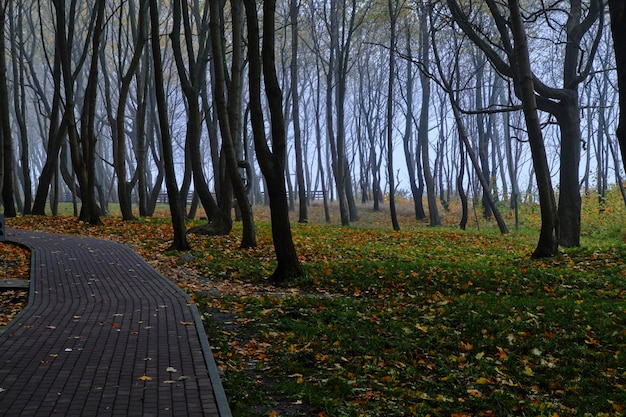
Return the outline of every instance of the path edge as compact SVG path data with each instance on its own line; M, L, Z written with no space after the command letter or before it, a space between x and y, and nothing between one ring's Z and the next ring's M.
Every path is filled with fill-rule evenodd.
M136 254L143 262L156 271L158 276L168 285L174 289L185 298L193 316L196 330L200 341L209 377L213 390L214 397L220 417L233 417L230 408L220 376L218 368L212 353L206 332L197 305L191 296L168 277L148 263L145 259L130 247L119 242L112 242L122 246Z

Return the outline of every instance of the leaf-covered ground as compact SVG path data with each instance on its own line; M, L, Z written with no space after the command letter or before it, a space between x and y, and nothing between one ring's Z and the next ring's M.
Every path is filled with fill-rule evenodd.
M22 247L13 244L0 242L0 279L12 279L29 280L29 274L30 252ZM28 301L28 290L18 289L4 289L0 288L0 330L14 318L26 305Z
M237 416L486 416L529 415L557 416L582 415L597 416L620 415L626 412L626 221L626 212L619 200L599 209L592 198L586 198L584 214L583 248L565 250L555 258L539 261L529 260L536 241L537 208L523 212L522 230L503 237L489 224L482 221L468 232L454 229L455 215L448 215L446 228L429 228L404 217L402 232L391 232L386 215L362 210L363 219L350 229L316 223L293 224L294 239L308 277L281 287L270 286L265 279L274 267L269 227L264 210L257 208L259 248L239 250L239 224L229 237L191 237L193 250L186 254L167 251L170 228L164 219L143 219L129 224L109 217L102 228L87 227L68 217L46 219L25 217L12 220L14 226L86 234L131 243L148 260L193 295L200 308L233 412Z

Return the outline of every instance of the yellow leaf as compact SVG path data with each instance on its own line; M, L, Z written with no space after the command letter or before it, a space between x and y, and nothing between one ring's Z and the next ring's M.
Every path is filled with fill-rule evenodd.
M500 347L497 347L498 351L497 355L500 360L505 360L509 357L508 356L504 349Z
M527 365L524 369L524 374L526 374L528 376L533 376L534 374L532 369Z
M476 383L481 385L488 384L489 382L489 380L487 378L481 377L476 380Z
M475 357L477 360L481 360L484 356L485 354L484 352L480 352L476 354Z
M153 378L146 375L144 375L138 378L137 379L141 381L151 381Z
M471 343L467 343L462 341L459 343L459 347L461 350L468 351L469 351L473 349L473 345Z
M468 389L467 392L471 395L478 398L482 397L482 392L476 389Z

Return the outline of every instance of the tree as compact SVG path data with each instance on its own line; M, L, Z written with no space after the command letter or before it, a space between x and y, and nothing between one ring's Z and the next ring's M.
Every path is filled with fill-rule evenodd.
M7 80L6 45L5 38L3 35L0 40L0 108L6 110L0 112L0 147L2 154L0 165L0 184L1 198L5 216L10 217L16 216L16 211L14 202L13 173L13 148L12 137L9 114L9 98ZM4 1L0 6L0 29L4 31L8 1Z
M98 66L98 57L104 26L105 0L98 0L92 11L91 25L87 34L87 39L91 39L91 58L88 73L87 83L84 90L80 121L80 126L75 114L76 99L75 94L75 80L72 56L76 11L76 2L72 3L70 10L66 10L65 1L55 0L57 40L59 49L65 97L64 121L69 139L72 167L78 181L82 201L79 219L94 225L100 225L99 209L95 199L96 174L95 169L96 150L95 119L95 112L97 96L99 71ZM69 25L66 20L69 11Z
M304 275L293 242L289 218L289 210L286 193L284 171L286 148L286 138L284 120L282 109L282 95L276 75L274 44L275 22L275 12L276 4L274 0L263 1L263 27L262 52L259 51L260 37L259 24L255 0L243 0L245 5L248 33L249 82L250 100L250 113L256 152L261 169L266 180L267 192L270 202L272 234L277 261L277 267L270 279L275 282L282 282ZM266 95L270 111L271 139L271 150L267 143L261 101L261 75L263 75Z
M523 103L523 107L535 170L535 175L539 190L542 225L538 244L532 256L536 258L546 257L555 255L558 247L557 234L557 217L556 204L552 188L541 128L538 115L533 74L531 68L526 36L518 1L514 0L508 0L511 20L511 30L513 35L515 55L513 55L517 93Z
M619 107L620 109L616 134L621 152L622 162L626 171L626 50L623 48L626 43L626 1L622 0L608 0L611 22L611 28L615 55L617 74L617 80L619 99Z
M390 34L389 61L387 100L387 127L386 131L387 135L387 155L389 190L389 205L392 224L393 229L397 231L400 230L397 216L395 200L395 189L393 161L393 104L395 73L395 57L397 30L397 22L400 10L400 6L392 0L388 0L388 10L390 22Z
M292 53L290 66L291 88L294 136L294 140L296 163L296 177L298 186L299 206L299 222L304 223L308 222L308 215L307 208L308 204L307 199L304 173L302 137L300 125L300 98L298 84L298 42L299 38L298 27L299 0L290 0L291 45L292 49Z
M131 185L127 178L127 169L126 160L127 156L126 121L126 108L132 80L137 74L147 37L147 0L141 0L139 9L137 29L134 41L133 55L126 71L121 77L119 84L119 98L116 112L113 116L111 105L107 105L112 134L113 146L113 164L117 177L119 205L123 220L135 220L132 210L131 191ZM103 50L101 56L103 72L106 72L106 63ZM123 8L120 8L119 25L127 24L122 16ZM105 74L105 85L109 85L109 77ZM105 94L109 95L110 88L106 88ZM119 38L120 51L123 40ZM129 8L134 8L133 4L129 2ZM123 32L120 27L119 33ZM109 97L107 104L111 101Z
M418 140L420 148L420 153L422 157L422 166L424 178L426 186L430 225L438 227L441 223L436 200L435 185L430 166L429 145L429 141L428 134L429 130L430 104L430 78L425 71L420 71L420 79L422 90L422 97L418 133ZM420 8L419 15L419 20L420 24L419 31L420 58L421 64L428 71L430 66L429 33L428 18L431 7L423 2Z
M214 96L216 108L222 139L222 153L225 161L228 184L223 184L224 189L233 190L242 214L243 225L242 248L256 247L256 239L251 205L248 199L240 172L235 149L235 139L240 131L240 113L242 49L242 15L241 0L235 0L230 3L232 8L233 44L232 71L228 91L228 102L226 98L226 79L224 57L220 27L220 9L216 2L210 2L210 20L211 40L215 71ZM228 231L232 227L231 210L231 201L223 197L220 203L220 221L228 225ZM230 191L222 196L230 196Z
M159 27L159 15L158 2L155 0L150 0L151 41L154 66L154 82L155 92L158 110L158 118L160 131L161 147L164 162L166 187L167 191L171 215L174 238L170 248L174 250L188 250L190 247L187 238L185 223L185 214L184 209L181 203L179 190L176 180L171 139L164 86Z
M182 91L186 99L187 118L185 144L187 157L190 163L193 176L194 190L204 207L209 219L213 219L218 209L216 202L211 194L203 171L202 154L200 145L202 121L202 114L200 104L201 94L207 83L206 75L211 49L209 31L209 23L208 2L204 6L204 11L195 8L190 11L188 2L176 0L173 5L173 28L171 36L172 47ZM201 20L196 23L197 35L194 35L191 16ZM186 59L183 55L180 39L184 36L185 41ZM218 233L228 233L230 229L226 228ZM194 36L197 36L197 42L193 42ZM181 22L184 28L181 33Z
M442 60L438 52L438 47L435 46L434 31L431 31L431 38L433 45L433 51L440 79L440 85L447 94L451 103L459 137L462 143L461 149L465 146L465 151L470 159L473 168L483 190L490 188L488 180L484 175L480 165L479 160L471 146L468 133L463 120L461 108L452 85L451 76L446 74L444 70ZM496 220L501 233L504 234L508 233L508 228L496 205L491 193L486 193L486 197L487 203L492 211ZM460 75L458 72L458 55L460 48L456 48L454 61L455 63L455 69L457 80ZM460 227L464 227L463 221Z
M9 4L7 8L9 15L10 35L12 62L13 86L13 96L15 120L18 127L20 147L20 157L19 159L21 167L20 176L24 198L22 210L22 214L30 214L32 206L32 186L28 134L26 120L26 110L27 102L26 98L25 73L25 61L30 58L26 57L24 46L24 30L23 23L25 11L22 4L14 4L13 0L10 0ZM13 14L17 11L17 15Z
M558 217L559 229L558 233L559 243L566 247L580 246L580 221L581 201L577 174L579 166L581 141L579 101L578 87L589 75L601 36L603 24L602 0L590 0L587 8L583 11L582 0L570 0L566 22L559 22L557 18L551 20L549 16L551 9L544 9L543 4L531 12L533 19L543 18L549 23L549 27L561 26L566 37L559 45L564 44L562 74L563 88L552 87L541 81L536 73L532 74L538 108L554 116L559 126L561 139ZM447 0L447 4L456 23L471 40L486 56L499 73L511 78L515 75L510 61L514 53L508 21L497 2L493 0L485 0L499 36L498 42L494 42L478 25L484 22L473 22L470 17L476 14L482 15L482 11L477 12L470 6L465 8L456 0ZM588 51L583 51L583 38L594 26L597 21L597 29L588 46ZM551 10L556 13L561 10Z
M409 183L413 199L415 217L417 221L421 221L426 217L422 200L423 194L423 175L421 175L422 165L420 162L421 152L419 141L413 153L414 142L412 138L413 134L414 119L413 108L414 80L414 74L413 63L409 60L406 61L406 109L405 128L403 138L403 146L409 179ZM411 40L411 34L412 28L408 23L406 26L406 53L407 57L412 57ZM428 85L428 92L425 91L426 87L422 86L422 102L424 102L424 95L430 95L430 85ZM425 108L428 113L428 104ZM426 130L429 124L426 121ZM428 36L426 40L428 43Z

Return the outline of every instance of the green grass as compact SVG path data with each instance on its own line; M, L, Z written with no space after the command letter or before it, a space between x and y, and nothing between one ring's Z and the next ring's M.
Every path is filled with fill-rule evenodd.
M626 209L615 192L601 208L593 196L584 197L582 247L564 250L554 258L536 261L529 259L536 243L539 223L537 206L525 205L521 211L522 229L501 237L493 223L481 219L466 231L457 230L458 212L443 213L444 228L430 228L412 221L409 211L401 212L402 232L391 231L387 214L361 209L362 220L349 228L319 224L320 207L313 207L310 224L292 224L294 242L308 276L277 288L266 282L275 265L266 210L256 207L258 249L239 250L240 224L229 237L191 237L194 259L182 261L179 253L167 252L166 257L152 260L155 265L174 275L176 281L194 295L203 316L234 416L505 416L510 415L571 416L597 416L620 415L626 412ZM131 242L149 254L167 247L168 223L160 219L140 219L133 227L111 219L96 233ZM512 213L504 213L511 224Z
M528 229L500 237L488 223L465 233L451 228L404 227L402 232L393 232L370 220L370 227L341 228L333 226L293 224L294 237L309 277L285 288L286 296L267 295L279 290L264 290L261 271L271 270L241 254L230 258L230 269L238 271L232 278L257 286L257 291L215 299L204 299L199 303L207 313L207 325L214 334L220 333L220 322L209 317L213 311L230 312L241 324L237 331L223 333L227 341L246 341L236 360L225 367L225 385L236 415L299 415L297 411L284 406L286 401L310 406L300 415L359 416L450 415L620 415L626 405L626 248L623 243L624 208L618 205L611 210L585 212L584 248L566 250L552 260L530 261L536 234ZM217 276L220 263L204 265L206 276ZM531 210L527 210L525 223L537 223ZM227 348L221 348L216 355L221 364ZM269 232L261 227L260 237Z

